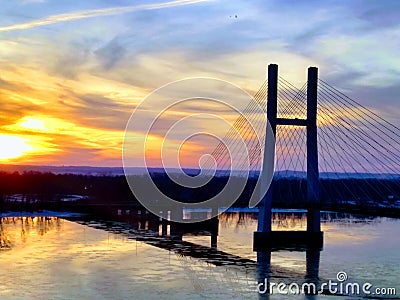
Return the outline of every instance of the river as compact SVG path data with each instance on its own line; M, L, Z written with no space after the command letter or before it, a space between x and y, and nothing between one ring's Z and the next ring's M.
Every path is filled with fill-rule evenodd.
M273 291L274 295L267 296L257 292L257 285L260 280L260 258L257 266L257 253L252 250L252 238L257 226L257 213L228 212L220 215L219 222L218 250L210 248L210 236L198 235L183 235L183 242L171 242L168 237L160 238L158 232L134 229L122 223L84 220L45 216L13 216L1 218L0 283L0 299L195 299L285 299L294 297ZM346 281L360 284L371 283L373 292L377 288L395 288L398 296L375 296L371 298L397 298L400 293L400 220L375 217L363 217L347 214L323 213L324 246L316 263L320 283L338 279L336 274L345 272L348 277ZM270 260L270 282L303 282L306 275L306 252L284 251L272 252ZM306 225L306 214L298 211L286 212L280 211L274 213L273 230L304 230ZM310 298L329 299L339 296L323 295L314 296L296 295L298 299Z

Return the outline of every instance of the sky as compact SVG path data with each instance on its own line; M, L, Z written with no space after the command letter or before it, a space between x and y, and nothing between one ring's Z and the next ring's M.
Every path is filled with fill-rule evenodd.
M257 1L217 0L144 1L122 0L102 0L80 1L58 0L0 0L0 163L50 165L121 166L122 147L126 125L132 113L142 100L154 90L171 82L190 77L210 77L230 82L251 94L255 93L266 77L266 68L269 63L279 63L280 75L300 88L306 80L308 66L319 66L320 77L381 116L396 124L400 111L398 103L400 84L400 2L396 0L372 1L263 0ZM184 158L186 165L197 165L198 156L192 154L204 151L205 146L198 142L186 143L188 154ZM155 134L152 139L159 143L159 137ZM203 130L207 130L207 124L202 123ZM137 130L138 137L144 133Z

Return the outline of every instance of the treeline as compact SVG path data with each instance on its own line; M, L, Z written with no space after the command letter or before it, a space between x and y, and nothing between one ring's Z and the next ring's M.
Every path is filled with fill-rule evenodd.
M54 201L65 195L80 195L85 196L91 201L132 201L134 199L124 176L99 176L68 174L58 174L29 171L21 173L16 172L12 173L0 172L0 199L4 201L11 195L20 194L22 199L40 201L44 202L49 201Z
M0 201L3 203L13 195L19 194L21 202L51 202L58 201L62 195L68 195L75 194L85 196L87 203L121 203L138 204L127 183L125 176L102 176L44 173L36 172L12 173L0 172ZM337 205L351 204L362 206L382 203L388 205L400 199L400 184L399 180L377 179L321 179L320 184L320 194L322 207L333 207ZM228 177L215 177L204 186L194 189L182 187L170 179L165 173L152 174L153 181L161 191L172 198L182 202L201 202L217 195L227 183ZM277 207L305 207L307 194L307 183L305 179L297 178L280 178L273 181L273 204ZM253 192L256 184L256 178L249 178L242 193L234 205L241 207L246 207ZM144 177L137 176L138 187L141 187L140 180L145 180ZM235 180L239 183L239 179L231 178L235 184Z
M391 205L400 199L400 180L380 179L368 178L370 179L361 179L350 178L346 179L320 179L320 197L322 208L330 208L341 205L370 206ZM275 206L284 207L304 207L307 199L307 180L299 178L280 178L273 181L273 197Z

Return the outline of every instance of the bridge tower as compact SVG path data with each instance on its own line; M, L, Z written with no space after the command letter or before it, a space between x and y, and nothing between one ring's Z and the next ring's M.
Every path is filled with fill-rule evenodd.
M270 249L276 247L295 246L293 245L315 248L322 248L323 240L323 234L320 227L320 207L319 184L318 154L317 135L317 121L318 69L311 66L308 70L307 101L307 115L306 119L297 119L279 118L277 114L278 78L278 65L274 64L269 64L268 69L267 118L275 138L277 126L302 126L306 127L307 135L307 231L272 231L271 227L272 217L271 211L272 207L273 183L260 203L260 210L258 220L258 228L254 235L254 250ZM273 153L275 153L275 143L271 144L266 144L266 147L273 147ZM264 156L264 162L268 158ZM268 152L264 150L264 155Z

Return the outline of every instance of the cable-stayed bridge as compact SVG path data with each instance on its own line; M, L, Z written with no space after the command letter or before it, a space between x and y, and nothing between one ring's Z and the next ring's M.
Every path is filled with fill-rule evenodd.
M219 171L224 170L221 175L240 175L250 171L263 177L263 162L267 160L266 153L272 151L275 155L275 179L261 203L258 231L268 235L255 234L256 241L262 235L263 243L270 238L270 212L273 198L280 198L280 202L297 200L305 202L309 212L307 232L318 233L309 239L322 241L319 217L321 203L339 203L343 202L353 203L388 202L400 199L400 128L387 121L376 112L362 105L325 81L318 78L318 69L313 67L308 69L308 80L300 89L278 75L278 65L268 65L268 78L261 86L245 109L243 113L235 122L225 137L225 141L233 139L237 132L246 145L248 153L235 153L233 157L242 161L234 172L230 170L232 153L235 149L235 143L230 142L230 149L226 149L224 141L219 144L212 153ZM261 140L254 138L255 133L263 128L267 128ZM274 134L275 142L265 142L269 134ZM259 112L258 107L263 107L267 118ZM301 240L308 239L310 235L300 235ZM284 179L291 184L281 184ZM288 238L294 238L289 233ZM206 168L212 164L208 162ZM268 125L272 130L268 131Z
M318 69L312 66L308 70L308 80L299 89L278 74L278 66L273 64L268 66L268 76L253 97L239 95L243 90L220 80L201 78L170 84L152 94L155 103L166 105L147 119L153 120L144 124L129 121L124 142L124 171L134 163L136 156L143 156L143 166L147 167L146 158L162 166L161 170L153 172L147 168L144 176L135 176L125 173L129 185L136 199L155 215L172 222L193 223L209 219L236 202L244 205L259 206L259 224L256 236L264 236L261 240L271 240L271 212L272 202L277 200L290 208L301 206L308 209L308 219L307 234L299 236L301 240L322 240L320 225L320 207L329 203L331 208L340 204L388 203L388 207L395 205L400 196L400 129L383 118L380 114L358 103L325 81L318 78ZM163 138L160 148L152 151L151 138L138 139L137 130L139 125L144 125L140 129ZM175 167L181 164L181 154L187 145L187 152L182 155L184 161L192 161L199 157L200 171L179 168L171 171L168 165ZM134 113L149 113L150 103L145 103L141 109L137 108ZM165 111L178 105L182 106L175 111L171 110L165 120L161 117ZM194 217L194 210L201 210L204 215ZM191 216L185 213L192 209ZM240 116L235 120L236 112ZM292 233L286 233L290 238Z
M398 180L400 176L400 128L381 117L377 113L348 97L340 91L321 79L318 79L318 112L317 116L318 152L318 163L320 179L341 179L352 178L365 180L365 186L382 196L393 189L387 185L379 186L372 186L367 179ZM299 125L277 125L276 140L275 172L277 178L286 178L295 177L306 178L307 168L306 162L307 156L307 144L306 127ZM244 114L237 119L228 133L226 139L233 135L233 131L238 131L247 142L251 164L251 170L257 173L261 166L263 154L263 145L253 139L248 138L253 133L249 119L253 120L261 129L266 127L265 117L260 115L253 115L253 111L256 106L264 107L267 114L268 79L266 80L254 96L253 101L246 108ZM300 124L307 117L307 81L301 88L297 88L279 75L278 80L277 113L278 119L298 119ZM215 149L212 154L217 162L220 170L226 170L225 174L229 173L229 155L221 142ZM343 189L337 191L339 195L346 190L355 197L363 197L354 193L348 184L343 184ZM321 191L323 198L327 187L321 185ZM367 198L370 192L363 195Z

